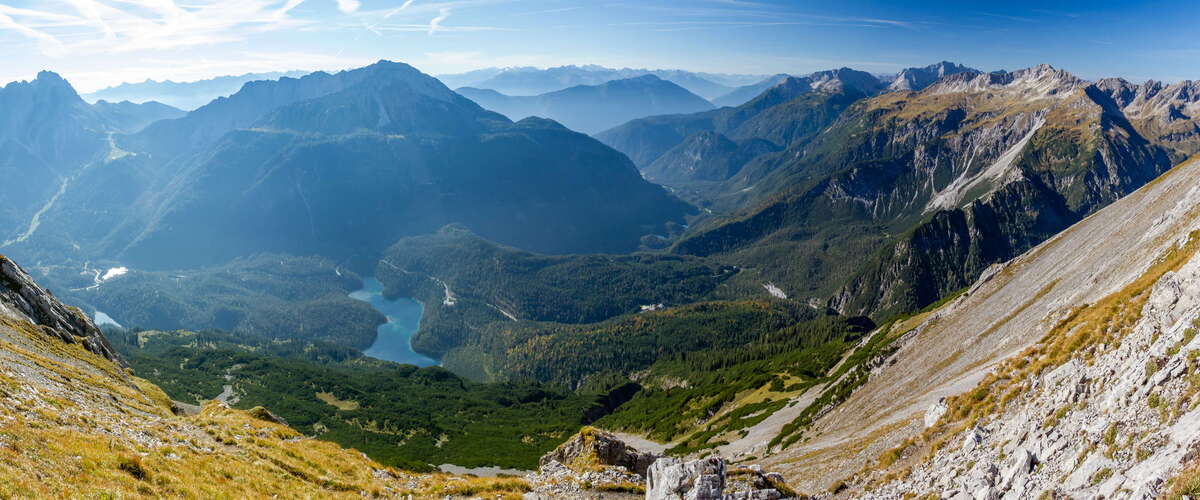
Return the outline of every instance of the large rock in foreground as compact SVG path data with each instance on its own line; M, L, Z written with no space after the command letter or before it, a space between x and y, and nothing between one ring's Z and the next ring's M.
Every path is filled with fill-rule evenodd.
M554 461L578 472L611 466L622 467L635 474L643 475L658 456L648 452L641 452L626 444L613 434L590 427L585 427L576 435L540 459L539 466L544 467Z
M670 457L657 460L648 470L645 500L773 500L796 497L795 493L786 485L781 475L774 473L764 473L760 467L756 466L727 469L724 459L713 457L690 461L684 461L677 458Z
M101 332L83 312L77 308L65 305L44 288L37 284L23 269L10 259L0 255L0 316L27 321L41 328L43 332L54 336L66 343L80 343L91 352L123 365L122 361L109 344Z

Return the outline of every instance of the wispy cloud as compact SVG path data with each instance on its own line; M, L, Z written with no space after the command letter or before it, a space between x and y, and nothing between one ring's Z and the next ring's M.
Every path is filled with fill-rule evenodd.
M1029 17L1020 16L987 12L980 13L985 16L990 17L1001 19L1020 22L1031 23L1037 22L1037 20Z
M583 7L576 6L572 7L566 7L520 12L512 14L512 16L529 16L538 15L559 13L579 10Z
M361 6L361 2L358 0L336 0L338 10L344 13L352 13L357 11Z
M1079 18L1080 14L1072 12L1054 10L1037 8L1038 9L1032 9L1032 11L1037 13L1049 15L1066 17L1073 18Z
M878 28L883 27L917 29L922 23L889 18L818 15L803 12L787 7L745 0L704 0L711 6L695 5L684 7L623 3L609 4L613 7L652 12L657 19L641 23L647 25L675 26L666 30L698 29L703 26L715 27L724 26L830 26ZM711 18L720 18L714 22ZM635 23L623 23L628 26Z
M441 24L444 21L449 18L451 10L448 8L442 8L437 16L430 21L428 25L428 34L433 35L437 32L442 29Z
M43 54L53 57L68 55L106 54L148 50L162 50L242 40L259 33L303 26L312 22L294 18L288 14L305 0L193 0L184 6L172 0L45 0L28 9L0 5L0 29L14 32L35 41ZM337 0L340 9L358 10L359 0Z
M835 22L811 21L749 21L652 21L617 23L612 26L645 26L657 31L681 31L716 28L743 28L785 26L813 26L836 27L876 28L895 26L889 23L878 23L866 21L856 22L851 21Z

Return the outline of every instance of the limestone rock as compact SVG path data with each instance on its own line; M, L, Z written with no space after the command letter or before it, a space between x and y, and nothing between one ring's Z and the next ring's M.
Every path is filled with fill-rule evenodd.
M944 415L948 408L945 398L940 398L937 403L935 403L929 407L925 414L924 419L925 428L931 427L937 423L940 418Z
M646 495L646 500L721 500L725 484L725 461L716 457L686 462L676 458L668 457L658 459L648 468Z
M764 472L760 465L728 469L723 459L713 457L686 462L679 459L670 457L657 460L649 469L646 490L646 500L773 500L795 497L794 493L787 486L780 473Z
M77 308L68 306L62 303L47 290L39 285L18 265L0 254L0 316L6 316L18 320L26 320L67 343L79 342L89 351L123 365L124 363L109 344L100 331L84 313Z
M539 465L543 467L552 462L557 462L577 472L609 466L623 467L632 473L644 475L649 467L658 457L654 453L641 452L628 445L612 434L595 428L585 427L576 435L540 459Z

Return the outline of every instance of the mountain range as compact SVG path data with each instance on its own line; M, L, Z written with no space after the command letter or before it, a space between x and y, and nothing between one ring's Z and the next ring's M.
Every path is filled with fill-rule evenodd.
M606 130L634 119L653 115L690 113L712 109L712 104L676 84L653 75L646 75L627 79L613 80L597 85L582 85L534 96L509 96L493 90L465 87L457 89L459 93L487 109L498 112L515 121L534 116L552 119L571 129L590 134Z
M184 110L192 110L200 107L219 97L229 96L241 89L245 83L261 80L276 80L283 77L298 78L308 73L304 71L249 73L238 75L222 76L198 81L178 82L169 80L159 81L148 79L142 82L126 83L97 90L82 96L86 100L93 102L101 100L114 101L129 101L137 103L156 101Z
M40 118L50 121L79 146L72 156L50 158L63 173L38 180L29 191L44 202L27 203L27 223L10 223L8 253L43 252L55 247L77 259L98 258L118 259L140 268L172 269L224 263L234 256L263 252L325 255L341 260L369 259L401 236L435 229L458 221L495 240L545 252L622 251L637 248L642 235L660 232L665 221L680 221L689 208L643 180L625 157L593 140L547 120L530 119L515 123L485 110L407 65L383 62L360 70L250 83L231 97L221 98L180 118L159 121L132 135L119 134L104 128L64 81L48 74L22 86L48 94ZM604 202L618 193L629 202L618 207ZM38 144L15 133L9 144ZM99 213L83 222L80 213ZM477 168L485 157L489 168ZM62 113L46 113L58 105Z
M706 113L640 119L596 136L631 157L648 178L662 182L720 215L698 224L673 247L675 252L716 257L729 264L756 267L757 281L774 283L790 296L806 297L850 314L876 314L919 307L966 285L987 266L1014 256L1154 178L1194 150L1186 118L1171 111L1188 106L1187 84L1142 86L1145 96L1136 99L1135 86L1112 79L1089 83L1060 70L1043 66L1007 73L955 72L918 91L893 91L844 84L821 89L791 78L741 107ZM1164 124L1183 134L1165 139Z
M188 113L161 103L87 102L51 71L0 89L0 169L10 193L0 206L0 357L12 361L0 374L0 426L0 451L22 461L42 442L59 469L77 456L114 491L204 496L175 472L211 477L202 453L226 457L228 470L281 480L235 490L254 497L265 487L302 496L445 495L497 493L546 498L671 498L748 482L767 499L812 493L832 498L1177 497L1196 492L1200 380L1198 168L1200 84L1087 80L1048 65L989 73L945 62L881 77L846 67L799 76L728 78L701 93L675 81L698 75L629 75L521 96L526 90L627 72L594 67L487 70L440 80L405 64L385 61L353 70L251 82ZM414 299L419 315L406 348L441 364L420 369L363 355L395 319L350 295L374 277L384 297ZM43 473L38 481L7 481L0 496L62 496L65 486L42 463L5 462ZM428 474L440 463L538 470L525 477L484 481ZM67 302L112 314L132 329L99 328ZM480 79L481 86L452 91L443 80ZM298 433L362 450L358 456Z
M699 73L680 70L616 69L595 65L576 66L572 65L542 69L531 67L518 67L485 69L459 74L441 75L437 77L452 88L469 87L488 89L512 96L532 96L556 91L581 85L598 85L611 81L651 75L676 84L705 99L711 99L726 94L734 88L761 80L761 76L747 75Z

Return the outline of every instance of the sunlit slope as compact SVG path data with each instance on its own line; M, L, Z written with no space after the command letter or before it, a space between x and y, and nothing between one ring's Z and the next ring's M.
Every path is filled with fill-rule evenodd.
M1136 313L1149 290L1167 273L1189 262L1197 245L1189 243L1190 234L1200 226L1198 215L1200 163L1189 160L1136 192L1093 215L1005 265L992 268L962 296L926 318L898 342L899 350L871 374L869 381L841 405L826 412L809 427L796 431L800 441L771 458L808 489L822 489L874 462L883 452L922 432L926 411L941 398L962 394L974 389L996 364L1024 350L1050 334L1063 320L1084 306L1106 300ZM1069 354L1071 346L1057 348L1059 359Z

